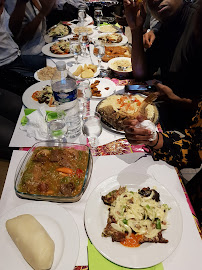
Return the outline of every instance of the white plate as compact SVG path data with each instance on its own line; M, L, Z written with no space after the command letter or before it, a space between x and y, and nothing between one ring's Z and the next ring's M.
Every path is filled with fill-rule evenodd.
M90 25L86 26L82 26L83 27L90 28L92 29L92 32L89 32L91 33L87 35L92 35L94 33L93 26L88 26ZM80 26L76 25L74 26L72 26L72 31L74 34L78 34L79 33L75 33L75 28L80 27L82 27L79 25Z
M30 214L34 216L41 224L46 230L55 243L55 251L53 264L50 270L72 270L75 266L78 255L79 249L79 235L77 226L72 216L63 208L57 205L47 202L36 202L24 204L13 209L1 217L0 224L0 240L1 260L1 269L29 270L31 270L31 267L24 259L7 232L5 225L5 223L8 219L24 214Z
M44 69L42 68L38 70L34 73L34 78L38 81L43 81L39 79L37 74L40 70Z
M114 30L112 31L111 32L109 27L106 26L113 26L111 25L103 25L105 26L100 26L98 27L98 31L104 33L115 33L119 31L120 29L118 27L114 26ZM106 29L109 28L109 30ZM106 28L103 28L104 27Z
M73 54L69 53L70 54L61 55L59 54L55 54L50 51L50 47L55 43L58 41L54 41L56 42L49 43L43 46L42 48L42 52L46 55L51 57L60 58L66 58L73 57Z
M118 175L113 176L104 181L94 189L87 202L85 210L85 224L88 235L93 244L100 253L109 260L119 265L130 268L144 268L153 266L165 260L173 252L180 242L182 231L182 219L179 207L174 197L158 182L146 174L138 174L133 171L123 172ZM112 242L111 237L106 238L101 236L102 233L107 223L108 213L108 206L104 205L101 199L101 196L106 194L111 191L120 187L121 186L127 186L129 190L137 191L139 189L145 187L153 188L155 186L160 195L160 199L162 203L166 203L171 209L168 213L168 226L167 230L163 232L163 237L169 240L169 242L165 244L161 243L145 243L136 248L132 248L126 247L117 242Z
M41 109L39 108L43 107L47 110L53 111L57 108L53 107L50 107L45 103L40 104L37 100L36 102L32 97L32 94L36 91L40 91L47 85L51 85L51 84L50 80L46 81L42 81L35 84L34 84L24 91L22 98L23 103L27 108L34 109Z
M91 79L89 78L81 78L79 74L79 76L74 76L73 74L76 70L78 67L78 66L82 65L80 66L84 67L84 64L77 64L79 65L74 65L71 67L70 67L68 71L70 76L75 79L80 80ZM100 71L98 68L96 72L95 72L93 77L90 78L93 78L99 75Z
M100 82L97 86L98 90L101 91L101 97L92 96L92 98L98 99L107 97L111 95L116 91L116 87L115 83L108 79L102 78L95 78L90 80L90 84L94 83L97 80L101 81ZM104 88L109 87L109 89L107 90Z
M108 47L117 46L123 46L127 44L128 40L128 39L125 35L118 33L118 34L122 36L122 41L118 43L114 43L110 44L109 43L105 43L105 46L110 46ZM110 33L103 33L98 35L94 38L98 39L98 38L109 34Z
M84 26L87 26L93 22L93 18L87 14L85 19L84 20ZM75 26L73 25L78 26L79 23L78 21L78 24L75 24L72 22L77 21L79 20L77 19L70 21L70 26Z

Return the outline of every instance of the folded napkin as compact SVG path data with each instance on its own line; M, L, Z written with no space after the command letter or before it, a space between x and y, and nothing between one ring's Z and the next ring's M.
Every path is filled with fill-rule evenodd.
M45 118L46 116L46 112L45 108L41 108L37 110L25 109L28 111L25 111L25 117L22 118L21 123L20 129L27 132L27 136L36 138L37 140L41 140L43 141L48 140L47 124L46 123Z
M132 268L128 268L122 267L111 262L101 255L96 249L92 243L88 240L88 250L89 270L128 270ZM148 268L141 269L139 267L138 270L162 270L164 269L162 263L159 264Z

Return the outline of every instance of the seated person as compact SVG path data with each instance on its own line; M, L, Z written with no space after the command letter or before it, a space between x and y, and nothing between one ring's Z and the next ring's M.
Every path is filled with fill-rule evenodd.
M54 5L56 0L30 0L32 1L24 0L6 0L6 8L10 14L10 19L9 26L14 36L15 40L20 47L21 51L22 59L25 64L36 70L45 66L46 66L46 57L42 53L42 48L45 44L44 36L46 32L46 17L52 9Z
M7 89L20 95L22 94L24 90L28 87L25 83L25 77L23 76L33 77L34 72L23 64L20 54L21 54L18 45L14 41L12 37L12 33L10 31L8 26L9 22L9 16L4 7L4 0L0 0L0 79L1 77L0 83L0 87Z
M167 131L162 133L158 132L155 141L150 141L151 136L151 131L143 128L138 128L135 126L144 120L142 117L138 117L138 119L132 120L125 120L124 124L124 128L126 137L131 144L145 144L150 148L152 153L153 159L157 161L162 160L173 166L177 167L178 169L187 168L200 168L202 159L202 121L201 117L202 113L202 99L198 104L198 109L195 114L194 118L192 120L192 124L188 128L184 130L184 136L180 135L174 131ZM186 185L185 187L190 198L197 216L201 225L202 225L202 183L201 179L202 175L202 170L200 170Z
M22 107L22 100L20 96L13 93L7 90L3 89L0 88L0 158L3 158L10 159L12 152L13 149L9 148L8 147L17 122L20 111Z
M181 0L168 0L164 3L161 1L145 0L153 17L160 21L161 25L156 35L156 38L150 48L145 51L142 40L143 30L143 26L146 15L143 5L138 1L124 0L126 18L131 30L134 46L132 46L132 61L134 78L138 81L144 81L153 78L155 73L160 69L160 79L163 84L171 88L177 96L182 98L176 102L167 100L159 104L160 119L163 129L170 130L176 129L183 130L188 122L190 122L194 112L188 104L187 111L183 110L184 104L198 98L200 93L202 62L202 52L201 47L198 43L198 37L194 34L195 26L195 22L199 5L199 1L193 3Z

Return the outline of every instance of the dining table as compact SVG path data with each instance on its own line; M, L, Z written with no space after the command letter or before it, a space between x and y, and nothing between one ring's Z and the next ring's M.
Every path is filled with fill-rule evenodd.
M0 269L18 269L22 270L31 268L16 251L10 240L5 227L5 218L9 216L9 213L15 213L15 209L28 208L29 204L39 209L46 203L50 209L56 207L62 208L73 218L78 235L78 248L71 260L68 256L68 251L65 255L61 250L61 256L52 269L71 270L96 270L129 269L123 266L119 268L114 260L101 252L92 256L90 245L92 244L98 249L96 243L91 242L91 235L85 225L86 209L89 200L98 186L115 177L117 179L123 175L127 177L129 173L134 175L134 183L136 180L135 176L143 176L152 180L158 186L165 190L176 203L179 215L172 220L173 237L179 239L175 246L171 248L172 250L163 255L163 261L158 261L159 268L153 269L176 270L200 269L202 249L201 232L187 193L177 169L163 161L154 161L151 154L147 148L143 145L132 146L126 139L123 133L113 131L104 126L99 137L98 146L92 150L93 160L93 168L92 173L88 187L79 201L71 203L43 202L34 200L23 199L17 196L14 187L16 175L20 161L24 158L27 152L38 140L34 137L28 137L26 132L21 129L22 121L26 107L23 104L9 147L18 147L20 150L14 150L11 159L0 202L0 236L2 240L0 244L0 252L1 256ZM124 93L124 89L129 80L109 76L107 79L113 81L116 86L116 93ZM79 63L92 63L97 65L97 59L93 54L93 46L91 43L88 48L89 52L86 57L79 56ZM59 58L47 56L47 66L55 66L56 61L62 60L66 62L67 68L72 66L75 63L73 58ZM89 144L82 132L77 138L67 140L71 143ZM66 241L63 247L59 246L60 250L74 244L68 239L70 233L63 228ZM89 102L89 106L90 110L95 110L101 99L91 98ZM151 251L154 257L159 255L154 253L152 245L160 245L162 244L147 244L151 246ZM92 25L94 32L93 36L97 35L98 31L96 27ZM128 268L139 269L144 268L137 265ZM14 254L14 259L11 260L11 250ZM102 268L102 263L106 263L106 267ZM104 66L107 70L107 63L103 63ZM145 261L147 261L147 253L145 253ZM112 261L112 265L107 265L110 261ZM139 247L134 249L134 254ZM164 249L163 243L161 253ZM58 223L63 223L61 219ZM157 127L161 130L161 126ZM96 224L96 220L92 220ZM147 267L143 269L151 269Z

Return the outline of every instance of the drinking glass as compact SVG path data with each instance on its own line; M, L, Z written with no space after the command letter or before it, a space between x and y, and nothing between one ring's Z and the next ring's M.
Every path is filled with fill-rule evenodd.
M64 111L58 111L56 112L51 112L47 113L46 117L46 121L48 129L48 134L49 138L55 141L62 142L66 141L67 127L65 120L65 115Z
M81 26L85 25L84 24L84 20L86 16L86 12L85 9L79 9L78 12L78 19Z
M81 53L81 46L79 41L78 40L74 40L70 39L70 51L74 56L76 63L77 65L78 63L78 57Z
M81 47L83 56L86 57L87 55L87 45L89 45L89 40L88 33L86 32L80 32L79 35L79 40Z
M97 27L100 26L100 20L102 16L103 18L103 14L102 9L101 7L95 7L94 10L94 18L96 21Z
M80 117L82 118L84 114L88 113L87 112L87 109L88 103L90 99L92 96L92 94L90 86L90 82L89 80L85 80L80 82L77 87L77 97L79 104L79 109Z
M102 62L102 58L105 54L105 47L104 43L100 40L95 40L94 43L94 51L93 51L95 56L97 57L98 61L98 69L100 69L100 75L102 71L103 68L104 70L104 68L101 63Z
M101 118L100 114L94 111L88 111L84 117L83 115L83 124L82 131L88 140L90 147L93 148L97 146L98 144L98 138L100 135L102 131Z

